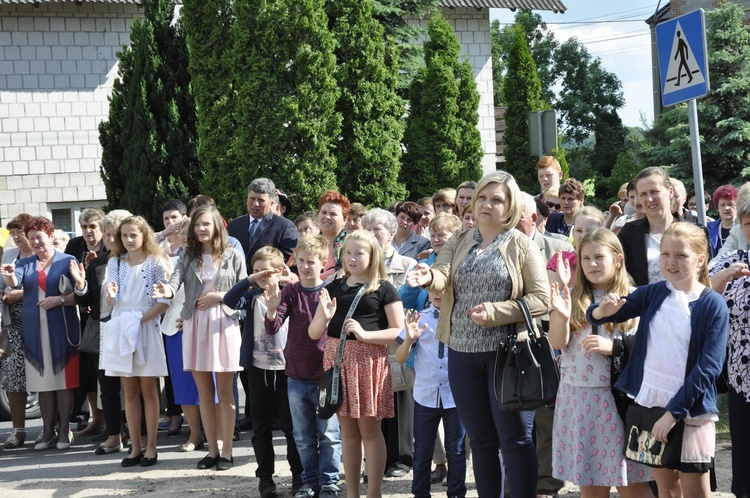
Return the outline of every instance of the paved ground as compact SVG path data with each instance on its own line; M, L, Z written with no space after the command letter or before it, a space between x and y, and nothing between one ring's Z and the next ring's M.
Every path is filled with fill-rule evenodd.
M257 480L254 476L255 460L250 440L251 433L243 433L241 441L235 443L235 468L228 472L200 471L194 467L204 453L179 453L177 448L187 436L167 437L164 431L158 437L159 460L156 466L146 469L137 466L126 470L119 465L120 460L128 455L124 452L101 456L94 455L95 444L88 438L76 441L69 452L54 450L36 452L29 443L20 449L0 452L0 497L67 498L126 496L151 497L183 496L196 497L232 497L237 496L258 497ZM279 431L274 440L277 452L277 481L280 497L290 497L291 475L284 459L285 443ZM730 450L726 443L717 450L717 468L719 472L719 492L713 495L718 498L728 498L731 478ZM405 477L385 480L383 497L409 497L411 474ZM31 420L29 424L29 436L32 441L40 430L41 420ZM0 441L4 441L11 430L10 422L0 422ZM572 485L565 488L562 496L567 498L579 496L577 488ZM473 473L469 471L467 482L470 497L477 497L474 487ZM436 485L432 491L435 496L444 495L446 488ZM365 495L367 489L363 486L360 494Z

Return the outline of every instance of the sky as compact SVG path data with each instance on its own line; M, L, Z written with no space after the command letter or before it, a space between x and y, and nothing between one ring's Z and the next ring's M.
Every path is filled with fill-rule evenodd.
M550 12L538 12L559 41L562 42L571 37L576 37L588 50L591 55L600 58L604 67L620 79L625 100L625 106L617 111L626 126L641 126L642 115L649 126L653 121L653 115L650 32L645 20L655 12L659 0L632 0L620 3L609 0L562 0L568 9L563 15ZM497 19L501 23L512 23L515 15L512 11L501 9L491 9L490 14L491 21ZM662 0L660 7L666 4L668 0Z

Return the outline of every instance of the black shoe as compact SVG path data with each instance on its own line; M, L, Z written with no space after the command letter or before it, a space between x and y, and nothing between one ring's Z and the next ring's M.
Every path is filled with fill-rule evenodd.
M209 455L200 460L197 465L197 468L203 470L209 469L217 465L219 460L219 456L213 457Z
M124 458L121 462L121 466L124 467L130 467L138 465L144 457L144 453L141 453L135 457L129 458L131 457Z
M145 457L143 457L140 462L140 466L145 467L147 467L152 466L156 464L158 458L158 454L156 452L153 458Z
M181 415L179 424L176 428L167 430L167 436L173 436L180 435L184 421L184 419Z
M233 434L233 441L239 441L241 438L240 431L236 429L235 430Z
M245 417L239 421L239 429L244 432L252 429L252 422L250 417Z
M259 490L261 498L272 498L276 496L277 490L276 485L271 477L260 477Z
M219 458L218 462L216 465L216 470L219 471L223 471L231 469L233 466L233 456L229 459L223 458Z

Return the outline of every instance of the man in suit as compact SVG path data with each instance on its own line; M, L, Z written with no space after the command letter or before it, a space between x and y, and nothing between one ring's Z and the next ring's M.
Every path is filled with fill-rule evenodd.
M557 496L558 492L563 486L564 482L552 476L552 428L554 413L554 407L543 407L535 410L534 433L538 464L537 496ZM573 246L568 242L544 235L537 229L537 202L530 194L523 192L519 200L522 207L522 215L516 227L520 231L536 242L545 261L549 261L559 250L568 251L574 251ZM547 315L537 320L537 327L547 330L549 326L549 319Z
M274 182L266 178L256 178L248 185L247 204L248 214L238 217L228 223L227 230L229 235L239 240L246 258L246 263L251 272L252 266L251 262L255 252L263 246L270 245L281 251L284 256L284 261L288 260L298 241L298 234L295 224L290 220L274 213L274 207L279 203L279 199ZM246 371L241 371L239 377L246 395L245 418L238 423L240 429L247 430L251 427L250 423L249 388Z
M286 261L296 247L298 240L298 233L293 221L273 213L273 208L278 202L275 184L268 178L257 178L248 185L247 204L248 214L236 218L229 223L227 228L228 234L239 240L246 256L246 262L250 268L253 255L261 247L270 245L280 250L284 255Z

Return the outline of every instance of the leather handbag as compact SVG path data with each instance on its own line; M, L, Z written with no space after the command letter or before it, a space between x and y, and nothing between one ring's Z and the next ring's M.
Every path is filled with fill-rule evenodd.
M100 321L93 318L90 315L81 334L80 343L77 349L81 352L93 354L98 354L100 350L100 334L101 326Z
M343 402L344 389L341 376L341 368L343 364L345 346L347 341L347 335L342 326L336 358L332 367L324 371L319 382L318 403L316 410L316 415L322 419L330 419L337 411ZM365 283L359 290L356 295L350 306L343 323L352 316L361 298L364 294L368 286Z
M58 289L61 296L73 293L74 291L74 287L70 279L65 275L61 273L58 285ZM69 327L64 309L63 308L62 314L67 340L71 347L78 348L81 342L80 325L78 328L78 342L74 343L71 338Z
M515 325L514 330L506 342L501 342L497 352L494 375L495 383L494 387L499 409L516 411L529 410L554 404L560 379L559 368L546 332L537 334L527 303L522 299L515 300L522 312L528 337L519 337L519 324Z
M625 449L625 455L626 459L652 467L661 468L680 463L684 428L684 419L677 422L668 434L667 443L663 444L655 439L652 433L654 424L668 411L661 407L647 408L634 403L627 408L625 424L627 443Z

